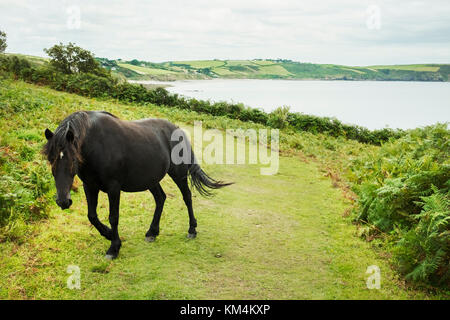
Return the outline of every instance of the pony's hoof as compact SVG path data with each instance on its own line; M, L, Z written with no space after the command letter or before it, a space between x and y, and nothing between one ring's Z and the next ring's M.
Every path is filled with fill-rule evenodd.
M194 233L188 233L187 238L192 239L196 238L196 235L198 234Z
M144 239L148 242L154 242L156 239L156 237L154 236L148 236Z
M112 260L116 258L117 256L110 254L106 254L105 257L107 260Z

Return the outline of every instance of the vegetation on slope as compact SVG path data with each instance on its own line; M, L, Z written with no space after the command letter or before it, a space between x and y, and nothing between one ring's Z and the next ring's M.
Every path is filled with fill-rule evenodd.
M392 244L395 262L408 279L450 286L450 143L450 132L446 125L437 125L413 130L402 138L385 144L374 153L369 152L351 165L353 189L358 196L358 205L354 215L355 220L368 223L363 233L368 237L382 236Z
M335 118L321 117L296 113L290 113L287 109L280 108L268 114L259 109L247 107L240 103L235 103L202 101L194 99L188 99L175 94L170 94L167 90L160 88L149 90L142 86L119 81L115 78L105 69L96 64L92 65L93 71L88 73L82 71L85 66L74 66L78 72L73 72L67 69L67 58L61 62L50 62L50 64L36 67L30 64L26 59L15 56L9 57L0 55L0 71L12 73L15 78L38 84L48 85L54 89L78 94L90 97L109 97L122 101L142 103L151 103L186 109L218 116L225 116L235 119L257 123L278 128L288 126L300 131L308 131L314 133L325 133L336 137L340 136L366 143L379 144L391 138L396 138L402 135L404 131L387 128L372 131L360 126L344 124ZM59 46L57 50L62 50Z
M261 176L257 165L206 166L206 170L214 176L238 183L217 194L213 201L194 196L195 209L199 225L199 237L191 242L185 236L188 221L185 206L175 184L168 179L163 180L162 185L168 196L161 223L160 240L150 244L143 240L154 206L150 193L123 193L120 228L124 247L118 260L105 261L103 257L107 243L90 224L86 216L87 208L82 190L73 193L74 206L64 213L52 203L48 202L46 218L33 223L28 220L14 228L15 236L5 240L5 228L0 231L4 242L0 243L0 297L12 299L271 299L378 299L445 298L445 292L437 294L413 289L391 271L380 250L372 250L370 245L354 236L354 227L340 215L348 209L348 203L344 203L339 189L333 188L325 172L318 171L313 157L326 169L326 164L345 167L349 157L376 151L379 147L322 134L300 133L286 127L280 135L282 152L279 175ZM0 119L0 128L15 128L0 131L0 144L14 151L27 144L32 150L32 161L25 163L15 151L7 161L14 166L42 167L49 176L50 171L39 151L44 143L43 128L53 128L70 113L80 110L106 110L126 120L150 117L164 117L184 127L200 119L207 128L263 128L262 125L180 109L148 104L120 104L113 100L90 99L24 83L20 81L2 80L0 84L0 106L10 108L22 106L18 111ZM380 290L368 290L366 269L370 264L381 267L382 282ZM67 290L67 266L74 264L81 268L81 290ZM108 199L102 194L99 200L99 218L107 222ZM49 198L55 194L54 183L49 179ZM36 141L24 138L36 135ZM300 155L293 147L303 150Z
M176 61L157 63L135 60L127 61L117 60L109 60L105 58L98 58L103 66L118 73L122 73L125 69L133 72L126 75L129 79L146 79L163 80L224 78L239 79L319 79L328 80L380 80L403 81L449 81L450 65L429 64L425 65L406 65L356 67L327 64L304 63L281 59L277 60L266 59L244 60L210 60L188 61Z
M410 280L445 285L445 271L448 253L448 220L450 215L447 202L442 200L448 198L448 187L436 184L435 177L440 175L439 181L447 181L445 167L438 167L429 159L426 163L434 172L428 172L423 165L414 167L417 172L407 174L413 177L423 175L429 182L416 185L412 193L405 192L406 188L401 185L391 196L385 192L391 182L379 182L382 176L390 176L385 167L396 162L409 164L410 159L397 160L398 154L392 153L389 159L386 152L391 144L387 144L380 148L339 137L335 138L325 134L314 134L307 132L298 132L288 127L283 129L280 138L282 154L297 153L299 149L303 155L320 163L324 175L331 177L334 186L341 186L347 199L358 202L353 215L355 221L362 222L361 233L366 239L391 243L394 260L399 270L407 274L428 263L429 259L438 259L419 277L410 276ZM51 200L54 193L51 176L40 153L42 142L42 128L45 123L57 123L73 110L88 109L110 109L113 104L100 101L90 105L89 101L63 94L58 95L50 90L40 90L8 80L2 80L0 88L0 106L4 114L21 116L2 116L0 126L6 128L15 126L15 130L2 130L0 137L1 163L1 177L0 181L2 222L1 239L21 243L29 232L29 223L47 217L52 204ZM263 128L265 126L221 116L212 116L191 111L148 104L133 105L134 111L132 118L144 117L148 109L156 115L166 117L173 121L191 124L200 119L207 128ZM423 139L428 143L433 143L438 149L449 136L445 128L437 126L425 130L441 132L440 140L433 136ZM402 148L424 145L422 140L414 140L405 145L403 138L391 143L398 148L397 153L403 154ZM418 207L423 196L428 196L429 200L423 199L429 209L408 211L411 205ZM410 165L396 165L391 171L399 174ZM369 200L378 204L365 216ZM354 197L347 187L349 180L359 198ZM430 150L429 146L424 146L421 155ZM42 118L43 113L52 118L48 121ZM114 110L129 110L125 105ZM55 106L61 106L57 114L53 110ZM385 222L379 224L380 214ZM377 193L385 195L384 199L378 197ZM406 208L400 208L397 203L402 203ZM409 222L400 226L401 220ZM445 158L441 152L440 161ZM416 133L424 133L419 128ZM428 228L431 221L433 229ZM446 153L448 159L448 149L444 149Z
M331 177L335 186L341 186L347 198L358 201L354 215L355 221L368 226L360 229L368 240L380 239L384 243L391 244L394 260L399 269L412 281L444 285L448 283L449 228L448 185L449 132L445 124L407 132L387 131L380 136L368 131L360 131L350 128L355 136L349 136L349 131L336 120L289 113L288 108L280 108L269 114L237 104L211 103L193 99L186 100L175 95L169 95L163 88L147 91L144 87L119 82L102 69L98 74L77 72L64 73L46 65L34 66L25 59L14 57L0 57L2 61L1 68L6 78L12 77L50 86L56 89L104 99L114 99L133 104L139 111L159 105L158 110L173 119L186 122L205 118L207 126L217 128L256 128L270 126L282 129L281 141L283 152L300 152L317 160L327 175ZM49 174L43 171L38 152L39 134L30 129L37 125L38 118L27 118L20 135L3 129L0 142L2 178L0 182L2 223L4 232L2 238L12 240L22 239L27 222L46 216L50 191ZM63 103L68 95L56 95L50 91L35 95L34 89L18 87L9 80L2 80L0 88L0 104L2 115L2 128L12 127L13 123L5 116L9 114L33 114L34 109ZM354 140L366 143L378 144L388 141L380 148L372 145L359 143ZM359 198L354 197L347 189L350 184Z

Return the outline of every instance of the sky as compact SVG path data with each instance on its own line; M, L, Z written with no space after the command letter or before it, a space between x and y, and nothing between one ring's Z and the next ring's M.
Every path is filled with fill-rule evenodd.
M82 0L74 1L66 0L58 1L0 0L0 29L7 33L8 52L45 56L44 49L60 42L65 43L72 42L94 53L97 57L132 59L158 62L179 60L281 58L304 62L341 64L354 66L365 65L425 63L450 63L450 0L416 1L394 0L344 0L340 1L322 0L309 1L289 0L228 0L150 1L136 0L120 1L108 0L88 1Z

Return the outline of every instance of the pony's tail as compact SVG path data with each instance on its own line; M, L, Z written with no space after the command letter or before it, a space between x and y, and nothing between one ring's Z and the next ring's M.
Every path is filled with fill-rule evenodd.
M192 163L188 169L189 177L192 186L194 186L197 191L203 196L212 196L213 194L209 189L217 189L234 184L232 183L227 183L220 181L218 181L212 178L206 173L205 173L197 163Z

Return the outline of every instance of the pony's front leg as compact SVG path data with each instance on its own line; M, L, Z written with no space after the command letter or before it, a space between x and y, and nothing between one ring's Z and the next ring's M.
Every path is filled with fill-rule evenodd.
M109 219L111 227L111 245L106 254L106 259L113 259L118 256L121 245L121 241L119 237L118 230L119 215L120 195L120 188L116 187L111 189L108 193L110 214L109 215Z
M99 221L97 213L97 207L98 201L99 189L88 184L84 182L83 186L87 201L88 207L88 218L91 223L99 232L103 236L107 239L112 240L111 229L109 228Z

